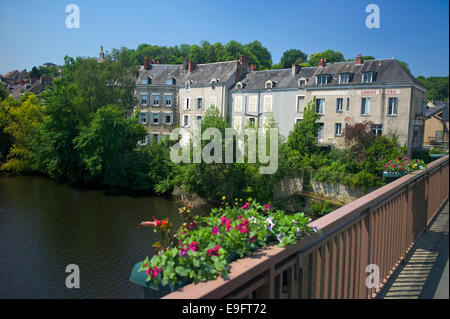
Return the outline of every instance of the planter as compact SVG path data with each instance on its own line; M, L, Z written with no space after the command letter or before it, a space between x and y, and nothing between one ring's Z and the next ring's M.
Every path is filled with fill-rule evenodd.
M433 158L438 158L442 157L446 155L447 154L444 153L440 154L431 154L430 157Z
M186 281L180 281L174 286L170 285L164 286L158 285L160 286L155 286L152 281L146 281L148 276L146 272L142 271L138 272L142 264L142 261L136 264L133 268L131 273L130 280L132 282L143 287L144 295L144 299L158 299L192 282L190 280Z
M401 177L408 174L409 173L392 172L385 172L387 171L383 172L383 176L386 182L387 183L388 183L392 182Z

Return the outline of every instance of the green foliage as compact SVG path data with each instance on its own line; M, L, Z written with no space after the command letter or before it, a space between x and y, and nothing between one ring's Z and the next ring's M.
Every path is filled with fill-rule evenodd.
M307 58L307 55L300 50L295 49L291 49L284 52L281 58L280 63L283 69L284 68L290 68L295 62L295 64L299 64L303 62L306 62Z
M106 107L101 107L92 117L89 126L82 129L80 133L74 140L74 149L79 151L81 163L88 173L87 177L89 180L93 179L101 184L106 185L119 186L132 184L127 179L127 174L126 167L131 154L136 146L138 140L143 138L147 133L145 128L138 123L136 119L126 119L123 112L115 106L111 105Z
M323 52L310 54L309 58L307 62L312 66L317 66L321 58L327 59L326 60L326 62L344 62L345 60L343 54L337 51L334 51L330 49L324 51Z
M9 96L9 94L6 88L3 84L3 83L0 82L0 101L4 100L5 98Z
M303 115L303 119L300 123L296 123L293 130L289 134L287 142L290 148L299 151L300 155L311 154L317 153L316 139L318 135L318 131L319 125L316 120L320 118L320 115L315 112L315 98L313 101L309 102L304 109Z
M175 235L172 244L149 259L148 256L143 262L139 271L146 271L149 276L147 280L156 287L160 287L168 285L174 286L192 281L197 282L210 280L221 276L227 279L230 261L250 255L258 249L274 244L281 246L290 245L318 230L309 226L309 218L302 213L287 215L283 211L273 210L267 205L262 206L255 201L250 200L242 208L225 205L225 207L213 209L208 217L196 218L189 226L185 224L181 226Z
M331 204L327 201L312 201L310 205L311 210L314 215L318 215L320 216L325 215L333 211L333 208Z
M411 73L411 71L409 67L409 64L403 61L397 60L398 63L406 70L410 73Z
M427 90L427 101L436 100L442 100L449 101L449 76L443 77L431 76L427 78L418 75L417 79L424 85Z

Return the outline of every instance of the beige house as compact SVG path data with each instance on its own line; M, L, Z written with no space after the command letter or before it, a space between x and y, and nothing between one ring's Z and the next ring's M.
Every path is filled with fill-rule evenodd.
M430 146L434 146L439 145L448 146L449 140L449 106L448 102L436 101L432 101L428 103L426 108L425 115L427 119L425 120L424 139L424 145Z

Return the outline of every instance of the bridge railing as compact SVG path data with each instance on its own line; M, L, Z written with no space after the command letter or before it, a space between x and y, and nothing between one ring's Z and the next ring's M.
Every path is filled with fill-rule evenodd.
M372 264L378 267L381 286L385 283L431 220L448 199L449 187L449 155L429 164L427 169L409 174L362 197L314 221L315 225L322 230L321 234L313 234L295 244L284 247L271 246L257 252L251 256L231 263L231 268L228 279L219 278L211 281L188 285L164 297L185 299L210 298L373 298L381 289L366 283L368 272L367 266Z

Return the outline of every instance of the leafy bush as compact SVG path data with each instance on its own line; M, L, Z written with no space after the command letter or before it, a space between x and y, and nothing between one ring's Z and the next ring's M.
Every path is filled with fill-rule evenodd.
M167 221L142 222L141 226L151 226L155 227L154 231L162 231L162 241L155 244L157 252L151 259L147 258L143 261L139 271L145 271L148 275L147 281L151 281L156 286L176 285L181 282L196 282L214 279L220 275L226 278L229 270L228 263L236 258L247 256L261 248L275 243L281 246L291 244L313 232L317 232L318 228L308 226L310 219L302 213L287 215L282 211L273 209L267 204L263 206L250 199L241 207L232 207L227 204L222 208L213 209L208 217L194 217L194 221L188 225L184 223L172 238L167 230L171 224Z

